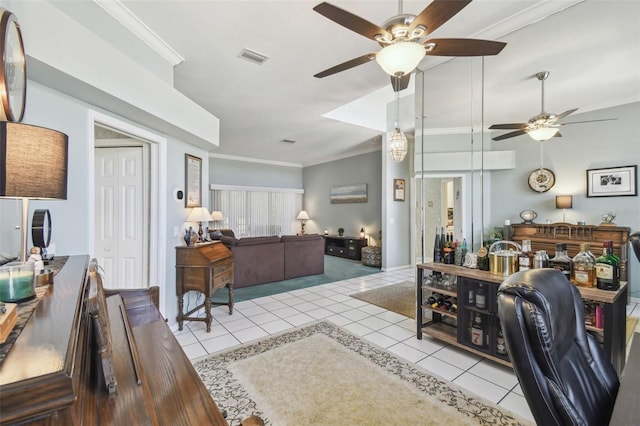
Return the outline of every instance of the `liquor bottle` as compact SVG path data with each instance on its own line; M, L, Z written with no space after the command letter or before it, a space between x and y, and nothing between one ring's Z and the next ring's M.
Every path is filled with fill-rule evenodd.
M437 300L434 296L433 293L432 295L428 297L427 302L429 306L433 307L437 307Z
M580 243L580 251L572 260L572 270L571 281L575 284L579 286L592 287L596 287L595 260L589 253L590 247L588 243Z
M556 246L555 256L549 260L549 267L553 268L561 272L565 277L569 281L571 277L571 270L572 260L567 254L567 248L565 243L557 243Z
M501 355L507 355L506 348L504 337L501 326L498 326L498 332L496 342L496 352Z
M476 303L475 304L478 309L486 309L486 290L484 284L480 283L478 285L478 289L476 293L475 301Z
M531 250L531 240L523 240L522 245L522 250L518 256L518 271L528 270L532 268L533 260L533 254Z
M440 238L439 229L440 228L436 227L435 241L434 244L434 255L433 260L436 264L441 262L441 253Z
M596 263L596 268L597 288L605 290L618 290L620 285L619 270L618 258L613 253L613 246L612 241L603 241L603 255L597 258Z
M466 237L461 244L460 249L460 256L461 262L460 260L459 266L463 266L465 261L465 259L467 252L468 248L466 240Z
M471 327L471 343L479 347L484 347L485 340L484 336L485 332L481 317L478 313L477 315L476 313L474 321Z

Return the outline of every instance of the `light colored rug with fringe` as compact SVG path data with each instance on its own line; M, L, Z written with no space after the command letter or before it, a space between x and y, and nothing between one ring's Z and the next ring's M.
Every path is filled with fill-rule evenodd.
M328 322L317 323L251 343L223 353L207 356L193 364L218 405L227 412L229 425L239 425L242 418L252 414L261 416L268 425L284 426L289 425L504 425L530 424L491 403L460 389L456 385L433 376L386 351Z

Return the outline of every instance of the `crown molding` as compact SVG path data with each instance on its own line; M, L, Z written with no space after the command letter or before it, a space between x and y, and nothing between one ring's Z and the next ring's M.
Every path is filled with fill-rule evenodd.
M110 15L140 39L169 63L174 66L184 62L184 58L145 24L119 0L111 0L107 1L101 0L93 0L94 3Z

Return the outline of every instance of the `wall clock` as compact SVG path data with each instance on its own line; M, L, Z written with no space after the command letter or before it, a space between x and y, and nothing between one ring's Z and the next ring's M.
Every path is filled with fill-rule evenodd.
M554 186L555 182L555 174L550 170L542 167L535 170L530 173L528 179L528 183L531 189L537 192L546 192Z
M25 109L27 76L26 73L26 61L22 36L19 25L15 16L7 10L3 10L0 22L0 55L1 59L0 66L0 95L2 107L0 110L0 119L5 121L18 122L22 121Z

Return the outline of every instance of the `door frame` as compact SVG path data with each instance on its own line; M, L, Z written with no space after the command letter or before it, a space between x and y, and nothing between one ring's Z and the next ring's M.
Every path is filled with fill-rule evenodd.
M149 237L148 252L149 272L148 277L150 285L158 285L160 290L160 300L166 300L166 269L162 267L166 258L166 232L164 231L166 223L166 193L160 189L166 187L167 178L165 169L161 165L166 164L167 148L167 139L132 123L105 114L94 110L89 110L88 133L90 135L88 147L89 192L89 233L88 237L91 256L94 257L95 231L95 156L94 151L96 147L94 128L98 124L132 136L149 145L149 207L148 211L149 221ZM161 308L161 312L165 311Z

